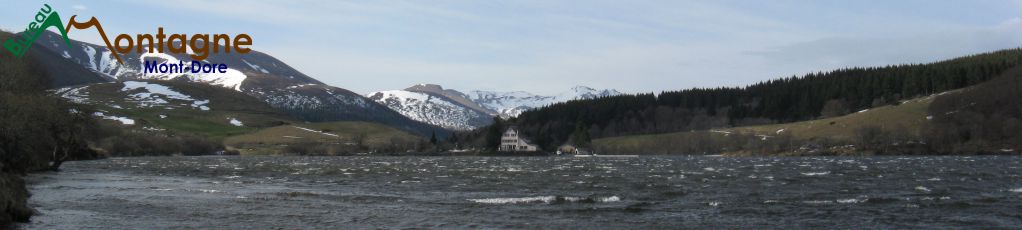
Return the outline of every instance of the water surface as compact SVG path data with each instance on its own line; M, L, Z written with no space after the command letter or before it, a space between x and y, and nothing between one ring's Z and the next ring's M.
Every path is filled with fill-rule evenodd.
M665 156L631 158L497 157L173 157L125 158L65 163L63 172L31 175L29 179L33 205L41 212L26 229L85 228L174 228L223 227L235 229L300 228L659 228L811 227L894 228L921 227L1022 227L1022 157L861 157L745 158Z

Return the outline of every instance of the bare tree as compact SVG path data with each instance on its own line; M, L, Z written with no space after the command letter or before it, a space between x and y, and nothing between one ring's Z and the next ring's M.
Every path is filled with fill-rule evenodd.
M366 147L366 141L368 136L366 132L362 131L357 133L352 136L352 142L360 149L365 149Z
M821 114L821 118L825 118L836 117L844 115L848 113L848 107L846 103L843 99L834 99L826 102L822 109L820 113Z

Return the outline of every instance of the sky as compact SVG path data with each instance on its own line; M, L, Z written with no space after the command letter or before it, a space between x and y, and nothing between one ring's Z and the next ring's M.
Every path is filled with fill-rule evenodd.
M82 19L96 16L109 34L155 33L161 25L167 33L251 34L254 49L272 55L304 73L323 82L360 93L404 88L419 83L432 83L459 90L525 91L542 94L556 94L577 85L615 89L627 93L646 93L701 87L742 86L765 80L848 67L932 62L949 58L1022 46L1022 0L985 1L897 0L755 0L659 1L579 0L571 1L543 0L387 1L326 1L292 0L209 1L195 0L157 1L120 0L100 1L11 1L0 10L0 28L9 31L22 31L43 2L52 5L66 21L73 14ZM92 33L71 33L70 38L100 44L99 36Z

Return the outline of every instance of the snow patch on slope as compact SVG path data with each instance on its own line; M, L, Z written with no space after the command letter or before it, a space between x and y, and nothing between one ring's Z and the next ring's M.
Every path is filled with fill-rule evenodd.
M329 136L335 137L339 137L339 135L330 133L323 132L306 128L297 126L291 126L293 127L304 131L316 133Z
M89 68L94 71L98 71L97 67L97 63L95 61L95 56L97 51L92 47L90 46L84 46L82 51L86 52L86 53L89 58L89 66L86 66Z
M133 93L128 95L128 99L134 101L138 106L143 107L164 106L170 103L168 100L179 100L189 102L188 104L182 104L188 106L205 111L211 110L208 106L210 100L197 100L189 96L174 90L167 86L159 84L137 81L125 81L121 91Z
M100 73L111 77L117 79L121 68L117 68L120 67L112 55L116 55L109 51L105 51L101 53L100 62L96 71Z
M118 121L125 125L135 125L135 120L124 117L110 116L108 116L101 112L96 112L92 115L105 119Z
M265 74L269 74L270 72L263 68L257 65L249 63L247 60L242 59L243 62L253 69L261 72Z
M89 86L78 86L76 87L68 87L57 89L55 93L60 96L73 102L78 103L85 103L89 97L87 93L82 90Z
M130 95L135 98L149 98L155 95L162 95L167 97L171 99L186 100L193 100L192 98L179 92L173 90L168 87L163 85L137 81L123 81L124 87L120 90L125 91L132 91L137 89L144 88L146 92L141 92Z
M247 75L233 68L228 68L225 73L213 72L215 73L155 73L145 74L143 78L151 79L170 80L180 77L187 77L190 81L211 84L233 89L241 92L241 84L247 79ZM161 59L164 61L157 63L177 64L181 61L172 55L161 53L145 53L140 56L139 61L139 66L143 66L147 58L152 59ZM185 63L186 68L190 68L190 62Z
M243 123L235 118L229 118L229 123L235 126L243 126Z
M194 108L196 108L204 111L208 111L211 109L207 106L210 100L196 100L190 105Z

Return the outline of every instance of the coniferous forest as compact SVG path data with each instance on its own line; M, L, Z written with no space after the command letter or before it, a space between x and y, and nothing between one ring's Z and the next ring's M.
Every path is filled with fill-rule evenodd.
M844 115L848 113L912 98L970 86L991 80L1012 67L1022 65L1022 49L1006 50L969 56L933 63L864 68L850 68L771 80L743 87L699 88L667 92L617 96L564 102L525 112L509 123L517 126L543 148L552 149L561 144L572 143L580 126L587 127L588 138L596 138L644 134L652 134L726 127L792 122Z

